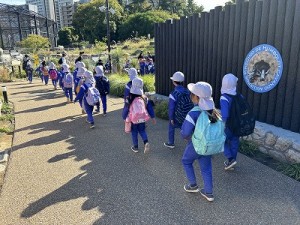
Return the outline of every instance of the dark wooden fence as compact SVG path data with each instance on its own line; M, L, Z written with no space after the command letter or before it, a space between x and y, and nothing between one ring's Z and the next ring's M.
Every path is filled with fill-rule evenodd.
M170 78L174 72L181 71L185 74L186 80L185 84L192 82L203 81L209 82L213 88L216 105L219 105L220 92L222 77L227 73L234 73L239 79L238 91L242 93L253 107L257 120L296 132L300 132L300 57L299 53L300 47L300 0L252 0L248 1L237 0L237 4L223 7L217 7L208 13L204 12L187 18L183 17L178 20L169 21L155 25L156 84L156 92L163 95L168 95L173 88ZM260 44L268 44L277 48L283 58L283 73L280 81L276 87L270 91L262 94L253 92L243 80L243 65L245 57L251 49Z

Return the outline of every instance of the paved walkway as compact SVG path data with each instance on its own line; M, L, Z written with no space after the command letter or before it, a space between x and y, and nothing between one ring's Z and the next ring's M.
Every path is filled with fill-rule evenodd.
M293 180L265 166L242 155L238 159L239 165L235 171L227 172L223 170L223 156L219 155L213 158L214 187L215 201L209 204L199 193L187 193L182 189L186 181L181 162L181 158L185 143L176 136L177 147L173 150L164 148L163 143L167 136L167 122L159 119L157 125L149 124L148 131L151 148L151 153L147 155L130 152L131 137L123 132L123 122L121 118L122 99L109 97L108 104L109 112L107 117L96 115L96 126L94 130L89 129L79 107L73 104L66 104L61 90L53 91L51 86L44 86L35 79L33 85L22 82L8 84L9 99L15 103L16 127L12 151L0 199L0 225L53 224L73 225L84 224L231 224L300 224L300 183ZM197 170L198 184L202 186L201 176Z

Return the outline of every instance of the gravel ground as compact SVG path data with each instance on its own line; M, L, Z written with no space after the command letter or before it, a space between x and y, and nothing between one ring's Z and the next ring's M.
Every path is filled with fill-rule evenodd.
M176 148L172 150L164 148L163 143L167 137L167 122L159 119L156 125L149 124L147 128L152 151L146 155L142 152L134 153L130 150L131 136L124 133L124 125L121 117L122 99L109 97L108 104L109 114L105 117L100 114L95 115L96 128L92 130L85 122L85 118L77 104L66 104L61 90L52 91L52 86L42 85L38 79L32 85L24 81L7 84L10 99L15 105L16 124L12 150L0 198L0 225L51 224L75 225L84 224L195 224L300 224L300 183L285 176L243 155L239 155L237 169L226 173L222 166L224 158L220 155L213 157L214 189L215 200L212 204L205 201L199 193L186 193L183 189L186 180L181 163L181 157L186 143L176 133ZM203 186L198 167L195 162L198 185Z

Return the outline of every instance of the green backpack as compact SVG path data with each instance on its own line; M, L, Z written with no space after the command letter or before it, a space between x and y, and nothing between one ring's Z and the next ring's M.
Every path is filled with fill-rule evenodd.
M201 111L201 112L198 118L196 123L194 132L192 136L192 141L195 151L200 155L211 155L223 152L224 150L224 145L226 137L224 131L225 127L224 123L220 118L217 122L213 123L212 124L206 111L202 111L200 110L199 106L195 106L192 110L193 111Z

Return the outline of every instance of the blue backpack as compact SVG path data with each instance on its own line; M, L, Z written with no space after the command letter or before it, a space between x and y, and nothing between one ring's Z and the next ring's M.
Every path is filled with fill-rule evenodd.
M193 135L192 136L192 142L195 150L197 154L202 155L211 155L223 152L224 150L224 145L226 137L224 131L225 127L224 122L220 119L218 119L216 123L211 123L207 112L206 111L202 111L200 110L199 106L195 106L192 110L193 111L201 111L200 116L198 117Z
M193 107L194 105L190 98L190 92L186 91L182 92L178 92L177 98L177 102L175 108L175 118L176 122L180 125L184 122L185 118L188 113Z

